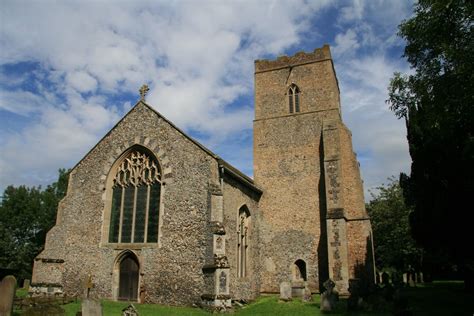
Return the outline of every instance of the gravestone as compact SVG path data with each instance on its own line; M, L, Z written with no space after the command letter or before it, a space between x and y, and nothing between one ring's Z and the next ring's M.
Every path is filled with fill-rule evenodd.
M419 283L424 283L423 273L421 272L419 272L419 278L418 279Z
M139 315L138 311L132 303L122 310L122 316L139 316Z
M311 291L307 284L306 283L303 291L302 301L308 302L312 300Z
M403 283L406 284L408 283L408 274L407 273L403 273Z
M337 299L338 294L334 292L335 283L330 279L329 279L323 283L324 288L326 289L321 295L321 299L320 310L326 312L332 311L335 307Z
M0 316L8 316L12 315L13 304L13 300L15 295L16 285L16 280L14 276L9 275L4 277L0 284Z
M102 316L102 305L100 301L89 299L87 298L82 300L82 316Z
M292 287L290 282L281 282L280 285L280 300L287 301L292 300Z

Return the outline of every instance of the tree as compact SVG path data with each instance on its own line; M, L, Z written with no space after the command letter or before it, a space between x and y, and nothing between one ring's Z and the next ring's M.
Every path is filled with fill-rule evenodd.
M410 208L405 204L401 188L398 181L391 177L387 185L383 185L377 188L377 194L371 192L372 200L366 205L371 221L374 239L376 265L379 270L391 268L401 271L406 271L409 266L419 269L421 264L422 254L422 250L416 246L415 242L411 236L410 231L409 218Z
M68 173L65 169L60 169L58 181L48 186L45 190L41 190L41 187L35 187L29 188L25 186L13 187L15 186L9 186L5 189L0 207L0 267L16 270L18 279L31 278L32 263L34 258L42 249L44 244L47 231L54 225L56 217L58 203L65 194L67 189Z
M473 29L474 25L474 2L466 0L449 1L439 0L420 0L415 6L413 17L401 23L398 34L406 40L404 55L415 71L410 76L396 73L389 86L389 97L387 101L397 117L405 119L410 153L412 160L410 176L405 176L402 185L406 201L413 209L410 220L414 237L425 249L433 253L441 251L447 254L466 271L466 284L469 288L474 266L474 252L464 244L472 239L472 224L468 219L472 208L471 195L474 191L474 69L473 65L474 47Z

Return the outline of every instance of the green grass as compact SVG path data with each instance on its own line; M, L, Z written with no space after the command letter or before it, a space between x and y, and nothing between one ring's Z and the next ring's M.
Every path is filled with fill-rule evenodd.
M324 315L319 311L320 295L313 295L313 300L310 302L302 302L299 298L289 302L283 302L279 301L277 296L262 296L254 302L241 308L237 308L232 314L242 316L258 316L269 315L273 316L296 315L300 316L311 315L311 316ZM174 316L182 315L186 316L203 315L211 315L210 313L198 308L174 307L150 304L134 304L141 316L167 315ZM129 303L123 302L103 301L103 316L114 315L120 315L122 309L126 307ZM81 309L80 301L63 306L66 311L66 315L73 316ZM338 305L336 310L329 315L347 315L346 311L346 304L345 300L341 300ZM369 313L352 313L349 315L374 315ZM380 313L376 315L385 315Z
M461 281L436 281L432 283L427 283L419 285L415 288L406 288L403 292L403 297L407 299L409 307L413 314L419 316L430 315L467 315L471 316L474 315L474 293L466 293L464 290L464 283Z
M454 281L446 281L420 285L415 288L403 288L401 295L407 302L410 310L415 316L422 315L438 316L463 315L474 316L474 295L463 291L464 283ZM313 295L313 300L309 302L303 302L298 299L288 302L280 302L277 296L262 296L255 301L241 308L236 308L233 315L240 316L262 316L266 315L275 316L291 315L302 316L309 315L314 316L327 314L322 314L319 309L320 303L320 295ZM142 316L167 315L174 316L182 315L189 316L209 315L211 314L199 308L181 307L174 307L150 304L134 304ZM347 300L341 299L336 308L330 315L393 315L388 312L392 305L383 306L378 310L387 310L387 312L369 312L347 313L346 308ZM128 306L128 302L118 302L103 300L103 316L121 315L122 309ZM77 301L63 306L68 316L75 316L77 312L81 310L81 302ZM18 295L25 294L19 290ZM18 311L14 315L20 315Z

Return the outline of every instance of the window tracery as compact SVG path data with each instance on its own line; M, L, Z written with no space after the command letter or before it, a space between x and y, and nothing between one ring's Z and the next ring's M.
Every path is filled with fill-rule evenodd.
M288 91L289 105L289 113L294 113L300 112L300 91L297 85L293 84L289 87Z
M112 200L109 233L109 243L156 243L158 240L158 228L161 188L161 171L158 161L144 152L134 149L124 158L116 170L116 173L113 179L112 192Z

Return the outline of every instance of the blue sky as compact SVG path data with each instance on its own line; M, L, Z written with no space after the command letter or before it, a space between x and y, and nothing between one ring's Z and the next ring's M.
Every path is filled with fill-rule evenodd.
M88 151L139 99L138 89L144 82L150 86L147 102L186 132L248 175L252 176L253 60L294 54L299 51L311 51L326 43L330 44L340 87L343 119L352 132L354 149L360 162L367 200L369 191L384 182L389 176L408 171L410 163L404 123L396 119L385 104L389 80L394 71L407 72L411 71L402 56L404 42L396 36L397 25L412 14L412 1L353 0L341 1L265 1L113 1L37 1L19 1L3 0L0 12L0 147L0 191L10 184L45 185L57 179L57 169L73 167Z

